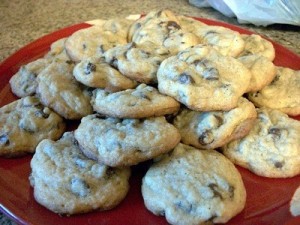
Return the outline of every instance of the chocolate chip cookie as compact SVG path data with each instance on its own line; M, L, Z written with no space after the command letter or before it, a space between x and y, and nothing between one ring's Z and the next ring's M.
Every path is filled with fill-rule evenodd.
M130 174L130 168L111 168L85 157L80 150L72 132L66 132L60 140L56 141L46 140L42 141L37 147L36 151L30 163L31 167L30 183L34 190L33 192L35 200L40 204L52 211L59 214L68 215L83 213L98 210L108 210L118 205L125 197L129 189L129 185L128 181Z
M44 107L36 97L28 96L13 102L0 108L0 156L11 157L15 157L24 155L28 153L33 153L38 143L44 139L49 139L56 140L61 136L65 129L65 122L60 116L47 107Z

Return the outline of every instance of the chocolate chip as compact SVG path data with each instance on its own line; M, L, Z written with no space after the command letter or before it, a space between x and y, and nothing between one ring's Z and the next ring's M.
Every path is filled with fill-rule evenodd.
M253 53L247 50L244 51L239 55L239 57L251 55Z
M87 48L86 44L83 44L82 46L84 50Z
M203 132L198 139L198 142L202 145L207 145L213 142L214 140L214 138L211 132L212 131L207 130Z
M97 113L96 115L95 113L95 118L100 119L106 119L106 116L102 114Z
M70 65L74 64L75 63L71 60L66 60L65 62Z
M217 120L218 121L218 125L216 126L220 127L223 123L223 118L221 116L217 115L214 114L214 116Z
M142 26L141 23L136 23L135 26L136 29L138 29Z
M274 164L275 167L279 169L283 167L284 166L284 162L282 162L276 161Z
M233 186L229 186L229 196L232 200L234 196L234 194L235 188Z
M274 78L270 84L270 85L274 85L278 80L279 82L280 76L278 73Z
M213 195L214 198L219 197L217 198L223 199L223 197L219 191L216 189L218 189L218 185L213 183L209 184L208 187L213 191L214 197Z
M204 35L205 37L211 34L219 34L215 31L211 31L213 30L209 31Z
M156 16L159 17L161 16L163 10L161 10L157 12Z
M109 64L115 68L117 69L118 67L118 59L115 57L113 57L110 62Z
M137 46L135 42L131 42L128 49L134 48L138 47Z
M187 73L183 73L179 75L179 79L178 79L181 84L191 84L195 83L195 82L191 75L188 75Z
M168 21L167 24L167 29L169 30L174 29L178 29L176 30L181 29L180 25L174 21Z
M218 80L219 78L219 73L217 69L215 68L209 68L205 70L202 74L203 77L207 80Z
M0 135L0 145L9 145L10 141L9 142L9 138L7 134L4 134Z
M88 75L92 72L95 72L96 70L96 65L90 62L89 61L85 68L85 71L84 71L86 75Z
M105 52L104 47L105 46L101 45L99 46L100 52L101 53L103 54Z
M40 111L37 111L34 113L36 117L47 119L49 116L50 115L46 113L42 110L38 110Z
M274 127L272 129L271 127L268 131L268 133L273 135L277 137L280 137L281 131L281 129Z

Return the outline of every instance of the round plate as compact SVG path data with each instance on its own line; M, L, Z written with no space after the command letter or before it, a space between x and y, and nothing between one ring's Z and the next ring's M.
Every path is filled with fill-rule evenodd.
M0 208L4 213L17 222L23 224L32 224L36 225L45 224L52 225L65 224L63 225L99 224L114 225L119 224L142 225L162 225L167 223L164 217L156 216L150 212L145 208L141 194L141 180L147 169L149 164L147 162L133 167L133 172L130 181L131 188L125 200L117 207L109 211L95 212L67 217L60 216L46 209L35 201L33 195L33 190L30 186L28 178L30 173L30 162L32 155L21 158L13 159L0 158ZM242 212L227 223L231 225L260 225L264 224L281 225L293 225L300 224L300 217L292 217L289 211L289 202L295 190L300 184L300 176L284 179L275 179L260 177L255 175L247 170L237 166L242 175L247 192L247 200L245 208ZM49 49L51 43L61 38L69 36L74 32L80 29L90 27L86 22L65 28L45 36L35 41L24 47L8 58L0 65L0 107L12 101L18 99L12 94L8 82L11 76L18 71L20 66L44 55ZM288 67L296 70L300 70L300 57L282 46L272 41L276 51L275 65ZM226 23L205 19L195 18L209 25L217 25L229 28L245 34L253 34L249 31ZM296 119L300 119L299 115Z

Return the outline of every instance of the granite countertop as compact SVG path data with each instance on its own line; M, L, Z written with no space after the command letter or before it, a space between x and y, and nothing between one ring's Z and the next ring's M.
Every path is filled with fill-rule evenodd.
M119 17L121 18L131 14L147 13L151 10L156 10L164 8L168 8L177 13L193 16L223 21L229 23L240 26L263 35L281 44L296 53L300 55L300 36L299 27L284 25L273 25L266 27L256 27L253 25L239 25L235 18L228 18L216 11L210 8L204 8L200 9L193 6L189 5L187 0L154 0L150 1L142 0L126 0L121 3L121 1L103 0L92 0L88 1L74 0L30 0L26 1L18 0L0 0L0 62L22 47L36 39L59 29L70 25L100 18L100 19ZM0 224L12 224L12 222L0 213Z
M44 0L40 0L36 1L32 0L27 1L17 0L12 1L8 0L1 0L0 3L0 62L20 48L34 40L42 36L50 33L56 30L67 26L85 21L101 18L125 17L131 14L147 13L151 10L155 10L165 8L169 8L177 13L218 20L238 25L236 18L228 18L216 11L210 8L204 8L200 9L188 4L188 0L165 0L139 1L139 0L119 2L120 1L102 0L93 0L89 1L73 0L54 0L50 1ZM299 27L284 25L272 25L268 27L256 27L253 25L239 25L250 30L266 36L290 49L295 53L300 54L300 36Z

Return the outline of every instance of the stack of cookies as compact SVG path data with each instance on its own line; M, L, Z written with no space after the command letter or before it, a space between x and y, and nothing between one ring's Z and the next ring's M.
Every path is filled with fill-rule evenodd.
M300 122L287 117L300 114L300 71L274 66L275 51L271 42L257 35L243 35L227 28L207 25L191 18L175 14L168 10L152 11L136 21L112 19L79 31L52 44L50 50L44 57L23 66L10 80L12 92L21 99L0 108L0 155L4 157L14 157L32 153L30 182L33 188L36 201L54 212L68 215L92 211L112 209L125 198L129 188L130 167L149 160L153 162L143 179L141 189L145 205L153 214L165 216L170 224L182 224L225 223L244 209L246 201L246 191L240 174L234 164L247 168L257 175L268 177L291 177L300 174ZM80 120L80 124L74 131L65 132L67 120Z

